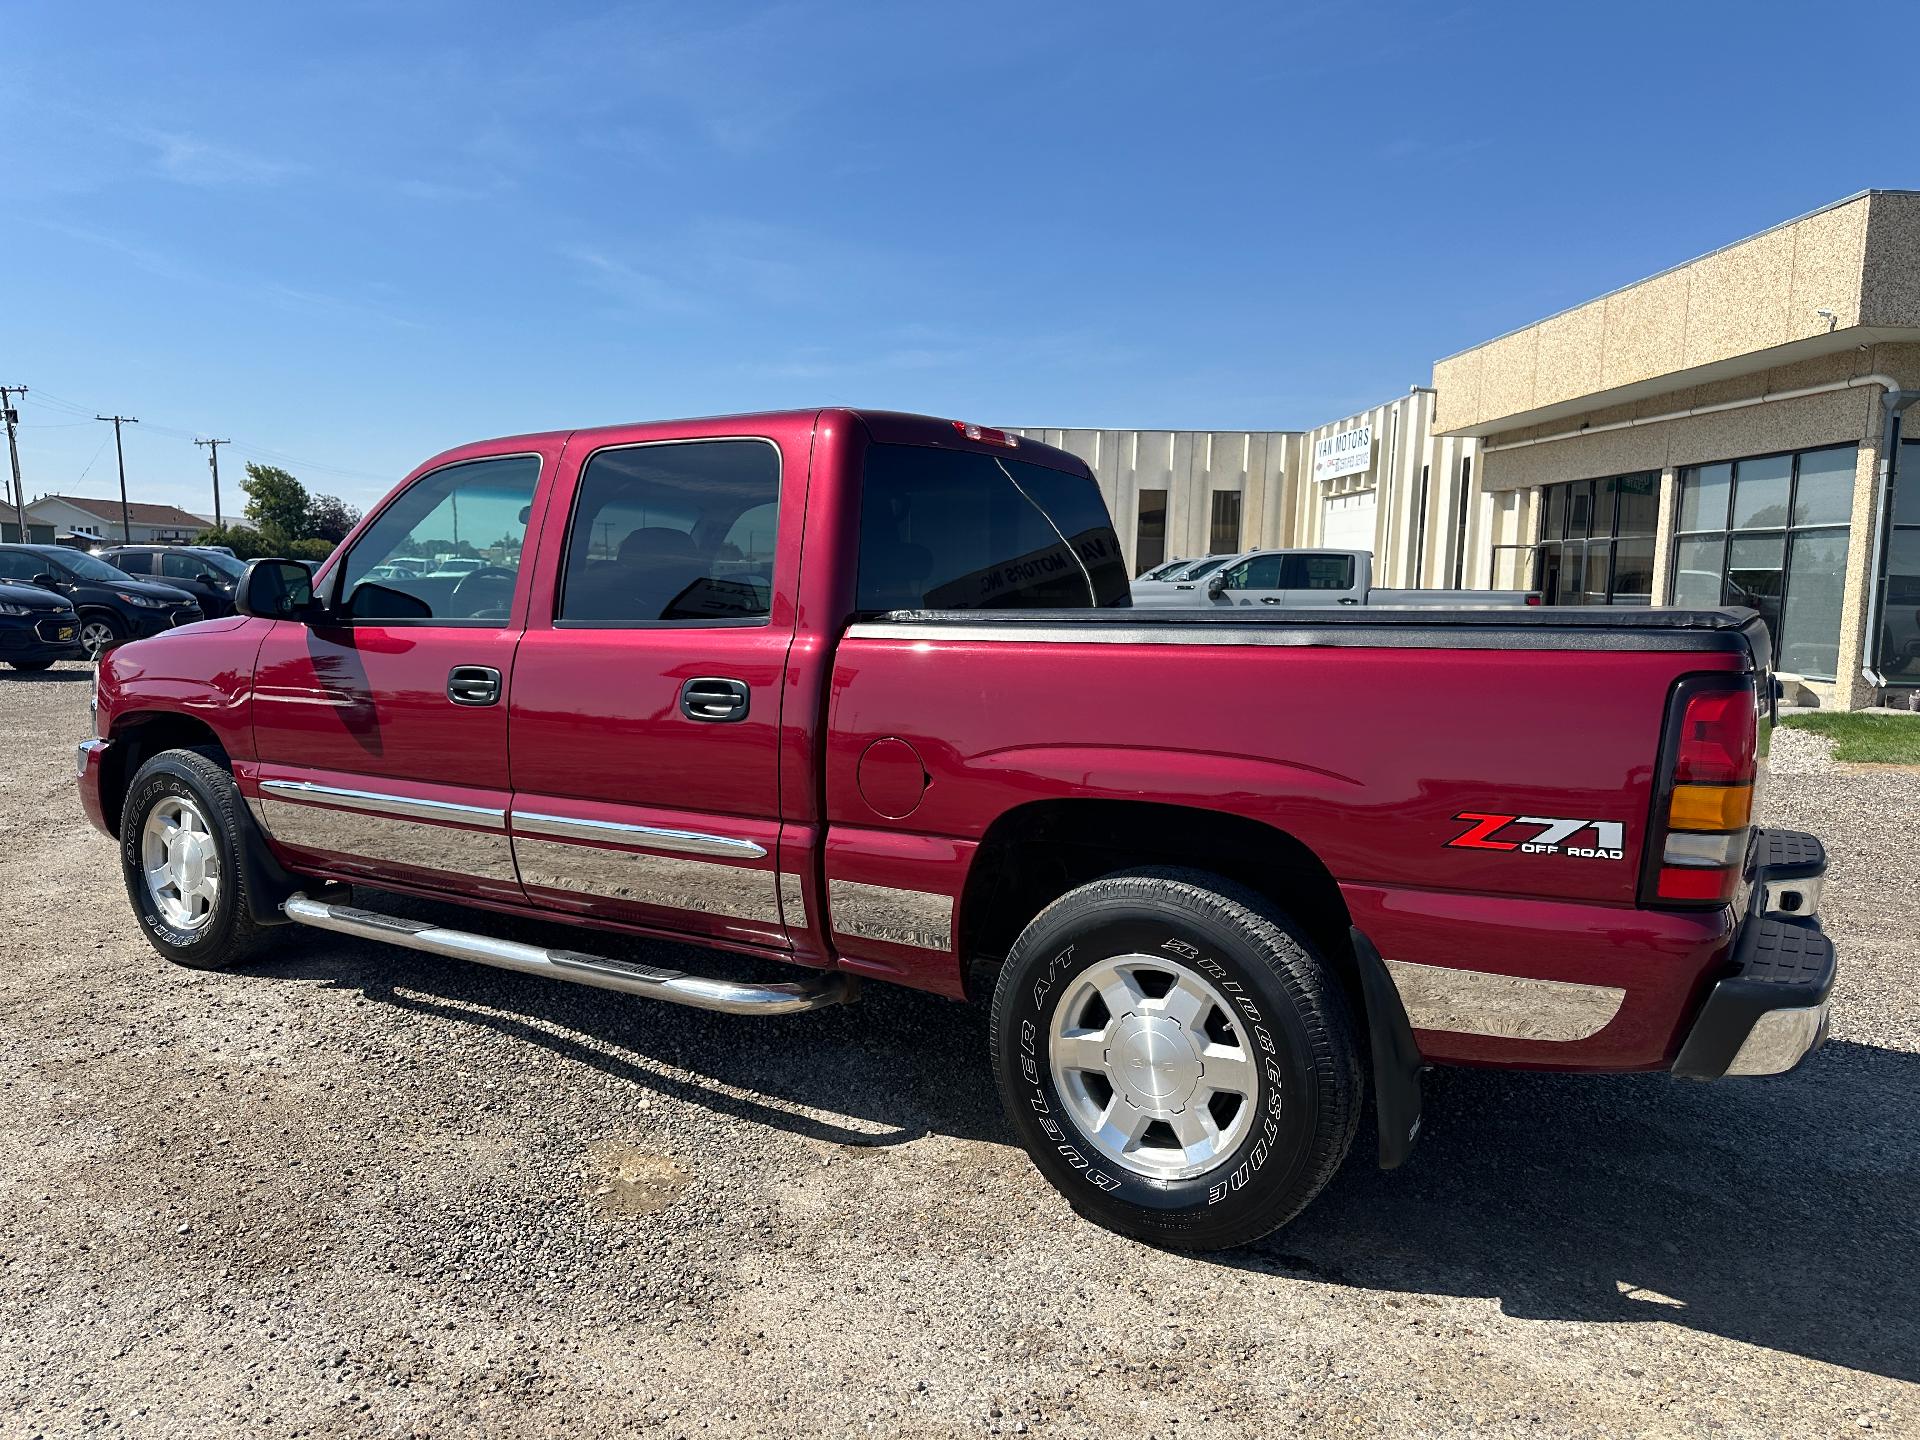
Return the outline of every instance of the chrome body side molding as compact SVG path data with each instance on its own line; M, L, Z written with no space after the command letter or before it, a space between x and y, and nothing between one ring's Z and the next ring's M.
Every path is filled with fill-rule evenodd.
M1604 1029L1620 1011L1626 993L1623 988L1524 977L1387 959L1384 963L1399 992L1412 1028L1524 1040L1568 1042L1586 1039Z
M797 982L765 983L722 981L636 963L608 959L574 951L523 944L346 906L326 904L296 893L282 907L289 920L312 927L529 974L733 1014L776 1015L816 1009L851 1000L854 988L848 977L830 972Z
M950 949L954 900L948 895L835 879L828 882L828 899L831 928L837 934L944 952Z
M287 801L272 795L262 795L254 809L268 835L281 843L368 861L398 864L514 885L518 883L509 841L503 830L426 822L394 814Z
M760 844L749 840L680 829L513 810L510 823L515 833L546 836L560 839L623 844L738 860L764 858L768 851Z
M402 796L389 793L324 785L313 782L269 779L259 782L262 793L276 800L338 806L361 811L431 821L449 822L494 829L505 829L506 813L504 809Z

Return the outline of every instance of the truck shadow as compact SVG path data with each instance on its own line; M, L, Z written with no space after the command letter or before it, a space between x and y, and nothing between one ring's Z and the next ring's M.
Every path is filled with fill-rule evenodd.
M1370 1126L1332 1185L1287 1229L1244 1250L1186 1261L1371 1290L1416 1308L1425 1296L1488 1297L1514 1318L1602 1322L1662 1321L1712 1335L1910 1381L1920 1380L1920 1224L1913 1201L1920 1190L1913 1117L1920 1112L1920 1055L1835 1041L1790 1077L1701 1086L1658 1075L1603 1077L1469 1070L1438 1070L1427 1077L1426 1131L1410 1163L1391 1175L1374 1168ZM891 1147L932 1133L1008 1145L987 1063L984 1010L882 985L869 986L861 1004L804 1015L751 1020L684 1010L325 935L293 935L255 974L326 981L400 1008L492 1030L615 1078L721 1113L833 1144ZM742 975L772 973L750 961L638 941L598 947L639 960ZM551 943L558 933L528 922L501 922L500 931ZM439 919L455 913L413 901L382 899L379 906Z

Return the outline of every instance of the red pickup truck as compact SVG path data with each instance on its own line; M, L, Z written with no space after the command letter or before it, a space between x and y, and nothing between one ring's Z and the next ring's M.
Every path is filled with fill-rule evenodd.
M409 476L319 568L258 560L237 589L239 613L112 649L98 667L94 736L78 748L79 789L92 823L119 840L129 897L157 951L186 966L228 966L288 922L746 1016L847 1001L867 977L991 1003L992 1060L1008 1121L1045 1175L1090 1219L1160 1243L1198 1249L1244 1243L1295 1216L1343 1161L1371 1096L1382 1164L1404 1160L1418 1131L1422 1067L1453 1064L1716 1077L1784 1072L1823 1040L1835 959L1816 918L1825 854L1816 838L1750 824L1774 707L1768 634L1751 612L1656 609L1133 611L1120 549L1090 470L1072 455L984 426L832 408L519 436L450 450ZM598 929L692 940L802 967L789 982L739 983L494 937L355 907L353 883Z

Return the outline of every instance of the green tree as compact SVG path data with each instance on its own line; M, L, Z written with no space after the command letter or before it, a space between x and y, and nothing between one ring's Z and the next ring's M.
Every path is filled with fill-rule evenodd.
M303 534L336 544L344 539L361 517L361 511L335 496L322 494L313 496L307 508Z
M290 473L278 467L249 461L241 487L249 497L245 509L246 518L269 546L282 549L308 532L309 495L304 486Z
M240 560L249 560L274 553L257 530L241 525L209 527L196 535L193 543L199 545L228 547Z

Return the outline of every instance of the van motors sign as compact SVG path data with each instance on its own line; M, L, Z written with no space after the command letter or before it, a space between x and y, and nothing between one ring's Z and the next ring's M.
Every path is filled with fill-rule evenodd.
M1317 482L1363 472L1370 468L1371 458L1372 432L1370 423L1315 441L1313 463L1313 477Z

